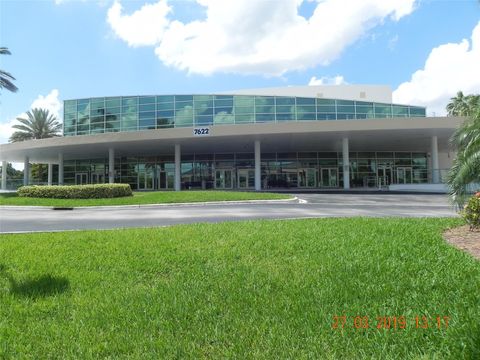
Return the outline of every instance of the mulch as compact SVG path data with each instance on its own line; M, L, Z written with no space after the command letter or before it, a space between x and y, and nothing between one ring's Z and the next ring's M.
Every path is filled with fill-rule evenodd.
M444 237L446 241L460 249L467 252L471 254L476 258L480 260L480 229L476 229L470 232L468 225L462 226L450 229L444 232Z

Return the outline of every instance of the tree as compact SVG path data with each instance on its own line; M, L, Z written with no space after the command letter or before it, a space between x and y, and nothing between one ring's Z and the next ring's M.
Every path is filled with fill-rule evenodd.
M478 95L470 95L470 99L466 101L472 108L467 107L466 112L470 117L456 130L451 139L451 143L457 150L457 155L453 162L452 168L449 173L447 182L450 188L450 194L457 205L462 205L469 192L469 184L474 183L480 183L480 108Z
M16 118L21 124L12 125L12 127L19 130L14 132L10 137L9 142L15 142L34 139L40 139L59 136L59 132L62 126L57 120L55 116L45 109L35 108L27 112L27 118Z
M459 91L455 97L452 97L450 102L446 108L449 116L470 116L474 115L480 104L480 95L472 95L464 96L463 92Z
M3 70L0 70L0 89L4 88L12 92L16 92L18 89L13 83L12 81L16 80L15 79L11 74ZM0 55L9 55L11 54L7 47L0 47Z

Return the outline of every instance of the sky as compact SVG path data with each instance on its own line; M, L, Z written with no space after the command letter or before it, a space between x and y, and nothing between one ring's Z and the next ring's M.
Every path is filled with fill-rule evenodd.
M378 84L391 86L395 103L426 106L428 115L445 115L445 104L460 90L467 94L480 92L480 1L473 0L154 0L0 0L0 46L9 48L12 54L0 56L0 68L12 74L19 89L15 94L0 89L0 143L7 142L17 117L34 107L46 107L62 121L63 100L85 97L195 93L209 93L246 88L331 84Z

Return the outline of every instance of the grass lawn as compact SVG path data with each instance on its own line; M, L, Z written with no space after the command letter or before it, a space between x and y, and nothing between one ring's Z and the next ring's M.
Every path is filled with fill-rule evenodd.
M471 359L480 359L480 262L444 242L441 236L442 230L462 223L457 219L404 219L344 218L186 225L163 228L0 235L0 358L240 358L276 358ZM440 329L437 328L437 316L441 316Z
M128 197L105 199L54 199L20 197L15 193L6 193L0 194L0 205L47 206L68 207L91 206L120 205L127 205L150 204L173 203L216 201L264 200L288 199L292 196L285 194L225 191L183 191L179 192L167 191L158 191L156 192L134 192L133 197Z

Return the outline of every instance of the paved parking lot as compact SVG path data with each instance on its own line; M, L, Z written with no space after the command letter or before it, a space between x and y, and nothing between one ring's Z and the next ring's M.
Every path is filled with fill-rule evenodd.
M89 208L76 208L72 210L59 211L46 208L0 207L0 232L58 231L63 230L96 229L106 229L130 227L146 227L201 222L213 222L264 219L365 216L382 217L388 216L409 217L451 217L457 215L446 195L394 194L297 194L299 201L288 201L275 202L206 204L184 205L166 205Z

